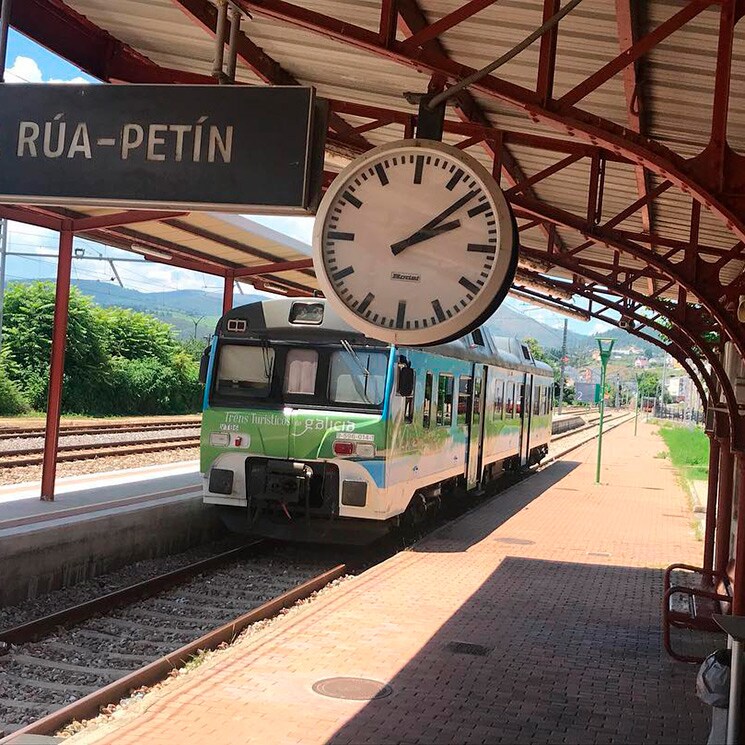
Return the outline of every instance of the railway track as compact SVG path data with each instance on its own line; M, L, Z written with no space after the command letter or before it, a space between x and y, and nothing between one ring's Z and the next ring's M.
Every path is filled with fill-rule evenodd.
M96 715L101 706L124 698L131 690L156 683L200 652L233 640L247 625L271 617L346 573L348 567L329 558L314 559L305 552L276 551L269 541L257 541L40 619L0 632L0 743L10 742L21 734L51 734L69 722Z
M110 456L117 456L155 452L170 448L187 448L198 447L200 443L198 434L190 433L184 435L144 440L134 440L111 443L93 443L82 445L74 444L63 444L58 447L58 462L72 461ZM8 468L37 465L43 463L43 446L33 448L15 449L12 454L0 452L0 468Z
M60 435L81 435L126 432L148 432L185 427L199 427L201 423L201 417L180 417L148 423L126 422L107 422L75 425L64 425L60 427ZM0 441L11 439L26 439L43 437L45 431L43 427L0 427Z

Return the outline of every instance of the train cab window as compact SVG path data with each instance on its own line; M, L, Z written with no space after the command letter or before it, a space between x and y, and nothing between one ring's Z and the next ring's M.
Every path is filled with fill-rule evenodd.
M429 428L431 424L431 414L433 385L433 375L431 372L427 372L425 378L423 412L423 418L422 423L424 428Z
M415 371L412 371L412 394L404 398L404 419L405 423L412 423L414 418L414 409L415 411L414 403L416 387L416 375Z
M436 418L436 425L449 426L452 424L452 408L453 402L454 380L453 376L442 374L438 376L438 388Z
M273 349L263 346L249 346L228 344L221 347L220 352L215 387L215 393L219 395L237 398L266 398L270 395L272 375L274 366L275 354Z
M477 328L472 333L472 341L475 346L481 346L481 347L485 346L484 341L483 335L481 329Z
M514 383L506 383L505 404L505 418L514 418Z
M311 349L290 349L286 356L284 380L284 390L285 394L311 395L315 393L316 376L318 365L318 351Z
M505 383L502 381L497 381L495 387L494 417L496 419L504 419L504 397Z
M456 422L458 426L466 426L468 421L470 410L471 390L472 378L462 375L459 379L459 386L457 410Z
M380 352L370 352L360 349L351 354L347 351L336 351L331 354L329 377L329 397L332 402L354 404L362 406L369 405L379 406L383 403L388 360L387 354Z

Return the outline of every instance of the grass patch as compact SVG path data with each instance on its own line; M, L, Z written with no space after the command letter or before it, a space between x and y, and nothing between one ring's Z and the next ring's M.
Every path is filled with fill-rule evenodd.
M690 427L667 424L663 424L659 430L669 450L671 462L682 471L683 475L689 480L706 480L708 476L709 446L709 439L699 427Z

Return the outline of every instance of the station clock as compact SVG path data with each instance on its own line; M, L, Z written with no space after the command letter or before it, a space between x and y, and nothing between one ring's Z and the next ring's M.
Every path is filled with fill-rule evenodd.
M349 165L334 181L321 202L314 227L314 267L321 289L339 315L350 325L370 337L398 345L427 346L460 337L485 321L496 309L509 291L517 264L517 229L508 203L492 176L472 157L452 146L429 140L405 140L375 148Z

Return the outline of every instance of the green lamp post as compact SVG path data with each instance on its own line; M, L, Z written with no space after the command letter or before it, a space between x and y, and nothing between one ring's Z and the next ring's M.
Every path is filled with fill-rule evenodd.
M595 483L600 484L601 459L605 398L605 392L606 370L607 366L615 340L611 338L597 338L601 362L601 388L600 405L599 428L597 457L596 476Z

